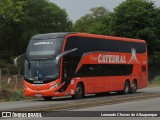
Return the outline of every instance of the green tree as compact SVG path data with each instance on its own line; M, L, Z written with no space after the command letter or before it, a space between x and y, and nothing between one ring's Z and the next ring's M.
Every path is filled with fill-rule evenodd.
M14 52L13 55L16 55L25 51L27 43L30 37L34 35L34 34L50 32L70 31L72 26L72 24L68 17L67 13L62 9L61 9L56 5L53 3L51 3L46 0L2 0L0 3L0 19L1 27L2 29L0 30L1 36L1 48L4 49L6 48L6 43L8 43L7 47L10 47L10 50Z
M64 9L62 9L53 3L52 3L47 0L1 0L0 3L0 55L1 61L0 59L0 64L5 62L7 64L13 64L13 56L16 56L25 52L28 42L33 35L41 33L56 32L65 32L72 31L72 23L69 19L67 14ZM4 56L8 57L6 60ZM6 66L1 65L4 67Z
M110 17L110 13L106 8L102 7L94 7L96 8L91 8L90 10L90 14L87 14L79 19L79 20L76 21L74 25L74 30L80 32L94 33L99 34L108 34L110 33L109 28Z
M154 34L154 30L155 12L155 6L153 2L150 2L146 0L125 0L127 1L123 2L117 7L113 10L115 11L112 18L111 28L112 28L113 35L125 37L137 38L144 39L149 43L151 43L150 41L152 38L153 40L155 36ZM151 36L148 36L149 35Z
M160 43L159 30L159 25L160 11L154 4L154 3L147 0L127 0L123 2L120 5L114 9L114 13L113 13L111 25L112 30L112 34L116 36L126 37L142 39L146 40L147 44L148 44L149 60L149 67L150 72L154 77L154 73L157 73L157 66L160 66L160 63L158 59L160 58L160 56L158 55L160 47L159 48Z

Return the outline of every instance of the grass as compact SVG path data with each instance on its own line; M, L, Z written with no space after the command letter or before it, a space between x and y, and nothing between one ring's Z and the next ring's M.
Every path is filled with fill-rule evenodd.
M152 81L149 82L149 86L153 87L160 86L160 76L155 77Z
M0 102L13 101L18 101L26 98L24 96L23 94L23 90L21 89L16 89L9 85L4 83L1 83L0 94Z
M25 99L25 96L23 94L23 77L18 78L17 84L15 78L12 77L9 83L8 82L8 77L2 77L4 78L0 79L0 102L13 101L17 101Z
M21 76L22 77L18 77L17 82L17 84L15 78L12 78L9 84L8 83L8 77L4 77L1 79L0 80L0 102L6 102L13 101L28 100L35 99L35 97L26 97L24 96L23 87L24 86L23 83L24 85L23 81L23 77Z

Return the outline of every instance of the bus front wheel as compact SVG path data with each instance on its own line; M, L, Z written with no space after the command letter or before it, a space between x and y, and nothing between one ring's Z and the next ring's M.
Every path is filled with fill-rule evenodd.
M71 96L75 99L78 99L83 98L84 94L84 89L82 84L80 83L78 83L76 87L76 90L75 95Z

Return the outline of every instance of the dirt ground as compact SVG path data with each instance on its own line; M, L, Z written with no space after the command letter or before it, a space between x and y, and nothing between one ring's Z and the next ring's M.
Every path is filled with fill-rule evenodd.
M0 87L3 88L4 86L8 86L12 88L18 89L22 89L23 87L23 76L12 76L8 77L4 76L0 79Z

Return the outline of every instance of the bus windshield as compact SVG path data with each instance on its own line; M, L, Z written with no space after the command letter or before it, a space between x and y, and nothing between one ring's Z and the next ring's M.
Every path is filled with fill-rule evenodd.
M31 40L28 46L27 50L26 55L28 59L31 58L54 58L61 53L62 49L63 38L56 38L52 39L31 39Z
M49 60L25 60L25 79L33 81L36 80L40 80L55 79L59 77L59 69L57 65L56 63L55 65L55 59L51 59Z

